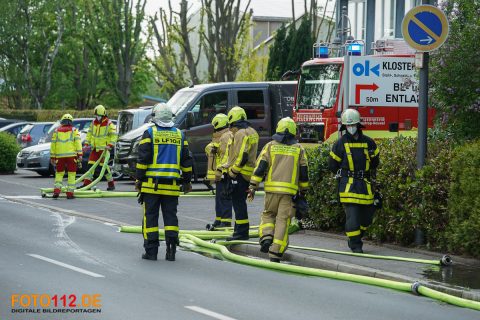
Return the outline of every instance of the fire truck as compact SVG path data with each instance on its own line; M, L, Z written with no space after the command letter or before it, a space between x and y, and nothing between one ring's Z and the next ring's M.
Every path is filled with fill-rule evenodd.
M312 142L331 141L337 139L341 112L347 108L356 108L360 113L362 122L365 126L364 132L373 138L384 138L402 135L416 136L418 119L418 83L415 76L415 56L413 50L400 38L390 40L379 40L373 44L373 55L363 56L363 42L353 41L345 45L346 58L342 57L329 57L331 50L327 44L315 44L313 49L314 57L302 64L298 81L293 110L293 118L299 129L300 140ZM434 109L428 108L428 126L433 127ZM349 59L347 64L344 59Z

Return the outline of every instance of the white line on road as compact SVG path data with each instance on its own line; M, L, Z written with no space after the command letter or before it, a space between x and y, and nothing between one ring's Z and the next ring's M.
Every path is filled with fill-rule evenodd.
M7 196L4 198L11 199L42 199L42 197L40 196L29 195L26 195L22 196Z
M216 319L225 320L235 320L235 319L206 309L196 306L185 306L185 308L189 309L196 312L209 316Z
M87 270L70 265L59 261L55 260L42 256L34 254L27 254L27 255L44 261L49 262L56 265L61 266L65 268L97 278L101 277L105 277L104 276Z

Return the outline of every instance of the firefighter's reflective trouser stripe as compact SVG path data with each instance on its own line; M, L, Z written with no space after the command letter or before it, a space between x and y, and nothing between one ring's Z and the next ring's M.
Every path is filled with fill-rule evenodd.
M93 150L93 148L89 156L88 162L88 166L87 170L89 170L93 165L100 157L104 151L105 150ZM96 168L95 172L90 172L86 175L85 179L91 181L94 179L94 175L98 175L104 163L104 160L102 159L100 164ZM109 166L107 166L105 173L105 177L107 181L113 181L113 177Z
M362 247L362 243L361 239L364 233L371 224L373 220L373 216L375 210L373 205L364 205L352 204L344 203L344 208L346 215L346 222L345 226L346 234L349 237L351 249Z
M243 176L239 175L236 180L237 182L234 186L232 194L232 203L235 213L235 219L234 234L247 236L249 231L249 224L247 206L246 202L247 194L247 190L250 183L244 179Z
M269 238L274 241L270 247L269 254L270 258L277 258L281 257L287 248L288 244L288 227L292 218L295 214L291 195L270 193L266 192L264 203L265 208L262 214L259 229L260 242Z
M76 157L70 157L66 158L57 158L56 163L55 183L54 185L56 189L61 189L63 184L62 182L66 169L68 173L67 192L72 192L75 190L76 170L77 170Z
M178 198L177 196L160 195L144 193L143 197L144 203L143 205L144 211L142 226L142 231L144 239L144 247L147 254L156 254L159 243L159 227L158 220L160 207L161 209L163 218L165 233L165 238L173 238L178 239L178 233L179 231L177 214Z
M215 221L215 225L219 225L220 223L227 224L231 224L232 220L232 200L231 196L225 196L224 191L226 187L226 183L225 179L220 181L216 182L215 206L216 216Z

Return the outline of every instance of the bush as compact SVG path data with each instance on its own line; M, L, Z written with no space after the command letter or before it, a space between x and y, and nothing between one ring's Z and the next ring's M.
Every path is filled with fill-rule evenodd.
M93 118L93 109L85 110L59 110L55 109L35 110L11 110L5 109L0 111L0 117L3 117L13 119L18 119L28 121L51 121L53 122L59 120L64 113L69 113L75 118ZM117 119L119 110L117 109L107 109L108 116L112 119Z
M14 136L8 133L0 132L0 150L3 150L0 153L0 173L14 173L16 166L16 157L21 148L18 145Z
M451 214L451 219L448 232L448 246L450 250L463 253L467 253L480 258L480 236L479 232L480 228L480 184L478 183L480 174L480 140L473 143L458 147L455 151L451 166L452 174L452 181L449 191L449 195L448 208Z

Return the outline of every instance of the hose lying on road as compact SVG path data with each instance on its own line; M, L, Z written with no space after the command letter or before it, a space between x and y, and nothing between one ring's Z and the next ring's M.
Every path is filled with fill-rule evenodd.
M180 239L182 242L185 238L189 242L191 242L200 247L219 252L225 259L236 262L248 265L270 269L305 275L316 276L365 284L378 286L407 292L411 292L428 297L457 306L468 308L480 311L480 302L470 300L443 293L426 287L417 281L413 284L352 274L312 268L290 265L255 259L238 255L231 252L224 246L217 243L207 242L190 234L183 234Z
M289 248L302 250L313 251L328 253L355 256L363 258L382 259L416 263L438 265L447 266L452 264L452 260L450 256L445 255L439 260L429 260L425 259L411 258L396 256L386 256L370 254L349 252L332 250L319 248L297 246L293 245L289 245ZM223 245L247 244L260 245L256 242L248 241L234 240L236 241L220 241L216 243Z

